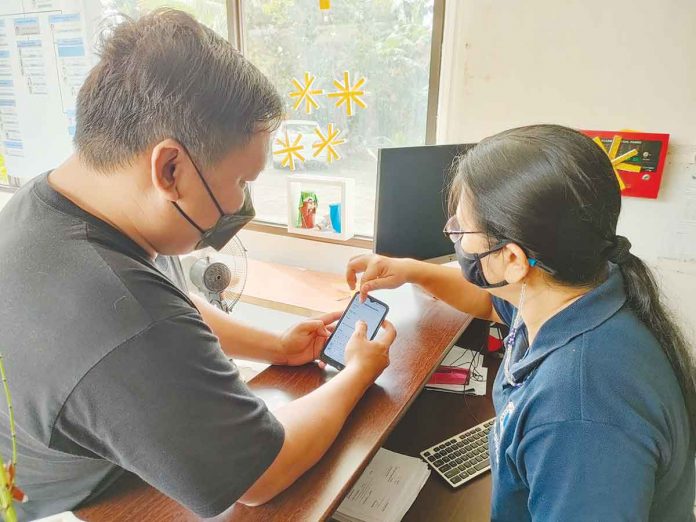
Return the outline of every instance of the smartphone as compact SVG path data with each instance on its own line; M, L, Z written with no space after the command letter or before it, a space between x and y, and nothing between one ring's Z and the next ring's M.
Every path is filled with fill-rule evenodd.
M371 340L375 337L381 324L388 312L389 308L387 304L375 298L368 295L364 303L360 303L360 294L356 293L338 322L334 331L328 340L320 356L321 360L341 371L345 366L345 349L353 333L358 320L364 321L367 325L367 338Z

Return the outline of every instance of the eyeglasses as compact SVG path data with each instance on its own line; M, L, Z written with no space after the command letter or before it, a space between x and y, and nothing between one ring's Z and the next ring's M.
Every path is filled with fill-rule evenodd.
M451 240L455 244L461 241L462 237L466 234L477 234L483 232L477 231L468 231L460 230L460 226L456 216L451 216L448 220L443 230L443 234Z
M451 240L455 244L461 241L462 237L467 234L481 234L481 231L466 231L458 229L460 226L456 216L452 216L448 220L443 230L443 234ZM537 259L530 257L526 250L525 253L527 255L530 266L539 268L552 275L556 275L556 271ZM482 254L469 254L474 257L485 255L497 251L503 246L512 242L508 240L504 240L493 247L493 249Z

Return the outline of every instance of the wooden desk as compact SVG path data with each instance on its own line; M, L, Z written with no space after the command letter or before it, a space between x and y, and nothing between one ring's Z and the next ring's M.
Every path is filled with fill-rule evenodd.
M495 416L491 395L492 385L500 364L499 360L489 356L485 358L484 365L488 367L487 395L483 397L465 396L426 390L421 393L384 445L389 450L417 457L423 449ZM426 520L436 522L484 522L490 520L491 477L488 473L457 489L452 489L434 470L413 505L404 517L403 522L420 522Z
M301 268L249 259L248 276L240 301L264 307L304 316L313 316L346 308L353 294L347 284L343 275L323 272L312 271Z
M236 505L217 519L227 521L319 521L329 517L417 396L451 344L471 321L471 317L456 311L445 304L426 295L411 285L406 285L398 290L374 294L390 305L389 319L396 325L398 336L391 350L391 364L358 404L335 442L321 461L286 491L267 504L256 508ZM159 521L197 520L195 516L175 502L130 475L122 479L99 500L79 510L77 515L87 521L138 520ZM311 392L332 376L333 370L324 371L313 365L298 368L270 367L250 382L250 387L273 407Z

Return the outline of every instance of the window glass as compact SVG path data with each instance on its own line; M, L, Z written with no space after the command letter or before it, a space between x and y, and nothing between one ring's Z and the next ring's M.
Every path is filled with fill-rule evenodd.
M293 165L296 173L353 178L356 184L355 233L372 236L373 231L378 149L384 147L417 145L425 143L433 12L433 0L349 0L321 2L317 0L250 0L243 3L244 52L273 82L285 99L288 120L277 132L270 151L268 165L254 186L254 200L259 220L283 224L287 223L286 179ZM296 154L289 163L287 149L296 147L304 162ZM336 143L331 154L327 141ZM328 9L320 10L321 3L329 5Z

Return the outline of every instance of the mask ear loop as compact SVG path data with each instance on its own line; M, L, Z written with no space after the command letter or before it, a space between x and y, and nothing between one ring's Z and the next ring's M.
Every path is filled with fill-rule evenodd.
M542 262L537 259L533 258L528 258L528 262L531 267L536 267L544 271L553 276L555 276L557 272L557 271L551 268Z
M472 254L475 258L479 272L483 278L483 282L487 283L485 288L499 288L507 285L509 283L505 280L493 284L489 283L485 275L483 267L482 259L496 252L500 251L503 247L512 242L508 240L503 240L491 249L485 252L477 254Z
M198 230L201 235L202 235L206 232L198 226L180 207L176 202L172 202L175 207L182 216L194 227Z
M503 365L505 378L509 385L517 388L523 384L516 382L509 368L518 332L523 323L521 311L522 311L524 305L526 294L526 281L525 281L520 292L519 305L514 319L508 335L505 339L504 343L506 348L506 352ZM525 356L530 348L528 346Z
M179 143L188 156L190 161L196 172L198 176L202 182L206 190L221 216L224 215L224 211L218 202L208 184L203 176L201 171L198 167L192 156L187 148L183 143L179 142Z
M183 143L179 142L180 145L184 151L188 156L190 161L203 185L221 216L224 216L224 212L211 190L208 184L204 178L200 170L197 166L192 156L187 148ZM196 224L183 210L176 201L172 203L178 211L201 235L205 235L206 231Z
M483 267L482 258L483 256L479 254L475 254L476 261L479 272L481 274L482 282L486 284L485 288L498 288L504 286L508 284L506 280L493 284L488 282Z

